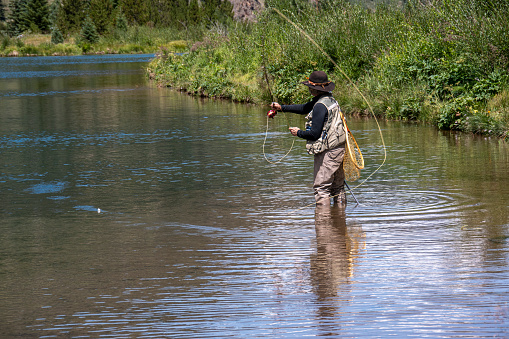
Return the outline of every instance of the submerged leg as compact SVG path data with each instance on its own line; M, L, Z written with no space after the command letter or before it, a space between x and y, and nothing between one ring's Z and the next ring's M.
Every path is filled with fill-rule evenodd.
M337 204L346 205L347 201L346 198L345 187L344 189L345 183L345 176L343 166L343 162L341 162L341 164L337 171L334 174L334 178L331 189L331 195L333 198L334 203Z
M342 169L342 162L345 150L344 147L338 147L334 149L325 151L319 154L315 155L314 164L314 182L313 189L314 187L315 200L317 205L324 204L330 204L330 198L332 195L333 189L340 189L344 184L344 172ZM339 174L336 176L336 171Z

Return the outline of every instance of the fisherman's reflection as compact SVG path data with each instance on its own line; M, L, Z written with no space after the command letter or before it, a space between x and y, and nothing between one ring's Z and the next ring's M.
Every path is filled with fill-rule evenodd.
M338 317L340 313L340 307L351 299L348 290L354 274L354 268L361 252L365 246L365 236L360 225L350 222L347 227L345 209L337 205L331 207L317 208L315 212L315 221L317 250L311 259L311 280L317 299L317 316L320 321L323 330L332 335L340 333L340 324Z

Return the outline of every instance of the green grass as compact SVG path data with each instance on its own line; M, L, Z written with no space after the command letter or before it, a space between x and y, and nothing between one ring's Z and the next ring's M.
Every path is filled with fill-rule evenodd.
M40 56L61 55L100 54L106 53L113 54L148 53L154 53L158 51L162 48L169 48L181 51L187 49L187 39L199 35L199 28L194 32L182 32L174 29L166 28L136 27L129 27L127 31L113 31L108 34L101 36L98 42L93 44L83 41L79 35L71 36L67 36L63 44L51 44L51 34L25 34L20 38L11 38L7 36L1 36L0 52L0 56L23 56L36 55Z

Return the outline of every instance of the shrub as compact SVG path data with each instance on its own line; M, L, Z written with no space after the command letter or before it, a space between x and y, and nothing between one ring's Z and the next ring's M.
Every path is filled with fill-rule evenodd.
M4 36L2 39L1 45L1 49L4 50L9 46L10 42L10 38L8 36Z
M64 42L64 38L60 30L56 27L52 30L51 39L51 43L56 44L60 44Z
M121 53L125 54L138 53L142 53L146 52L146 50L144 46L136 44L128 44L126 45L120 46L118 52Z
M93 48L91 44L87 42L84 42L80 43L80 46L83 53L86 53L84 54L91 52Z
M508 77L508 73L504 70L500 70L496 69L485 77L480 79L476 78L476 82L472 87L472 93L474 97L477 101L481 101L486 102L496 95L501 92L505 83L507 83Z
M462 131L478 134L491 135L502 136L507 130L503 122L499 120L495 117L491 115L489 111L484 111L480 112L476 112L468 116L461 120L461 124L460 126Z
M182 52L187 50L188 49L188 45L186 41L184 40L179 40L175 41L172 41L167 44L166 47L170 50L177 52Z
M20 53L23 55L37 55L39 51L37 47L30 45L26 45L20 49Z
M488 114L490 114L505 125L507 130L509 131L509 90L505 89L498 94L493 97L487 104L487 108Z

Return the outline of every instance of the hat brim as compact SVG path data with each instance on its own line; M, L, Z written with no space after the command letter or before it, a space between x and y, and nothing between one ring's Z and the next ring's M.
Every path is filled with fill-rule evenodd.
M311 82L307 81L303 81L302 84L309 87L319 91L327 92L331 92L335 88L335 84L334 82L330 82L328 85L324 86L316 86L309 83Z

